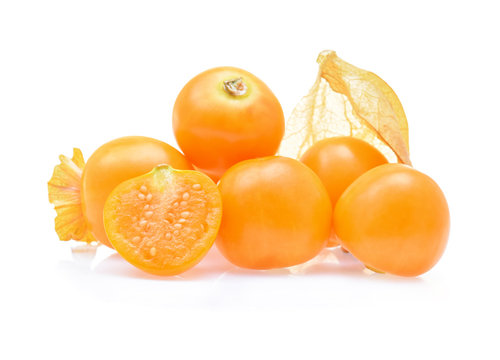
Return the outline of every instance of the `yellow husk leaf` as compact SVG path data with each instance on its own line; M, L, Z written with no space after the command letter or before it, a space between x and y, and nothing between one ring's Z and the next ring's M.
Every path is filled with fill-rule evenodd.
M337 136L352 136L370 143L382 152L389 161L403 163L411 165L409 154L408 126L403 108L396 94L383 80L373 73L358 68L340 59L334 51L323 51L318 57L317 61L320 66L318 77L308 95L303 98L295 108L287 122L284 138L279 153L288 157L298 158L314 143L325 138Z
M57 215L55 219L55 228L60 240L66 241L72 239L89 243L96 241L93 235L88 231L86 222L82 211L81 202L81 181L82 173L85 163L81 150L74 147L72 160L61 154L59 158L61 163L54 168L53 174L48 183L49 202L54 205Z

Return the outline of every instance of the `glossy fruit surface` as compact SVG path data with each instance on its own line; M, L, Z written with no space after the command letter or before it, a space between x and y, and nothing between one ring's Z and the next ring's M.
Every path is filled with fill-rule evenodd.
M96 239L107 246L111 246L104 229L103 218L103 208L107 197L116 186L126 180L148 173L156 166L160 164L167 164L177 169L192 169L191 165L180 152L168 144L152 138L137 136L131 136L116 139L105 144L96 150L88 160L84 168L82 178L82 189L81 193L82 209L88 225L89 229Z
M450 219L447 202L439 186L428 176L408 166L397 164L385 164L368 171L353 182L338 200L334 213L334 227L342 245L367 266L376 270L402 276L417 276L431 269L443 254L448 239Z
M284 131L284 117L281 105L269 88L262 81L252 74L244 70L232 67L218 67L199 74L186 84L177 97L173 112L173 130L179 146L191 163L217 181L229 167L243 160L275 154L280 144Z
M166 165L157 167L149 173L123 182L112 191L104 206L104 222L107 235L113 246L125 260L146 272L158 275L174 275L184 272L199 262L211 247L215 239L221 220L221 197L216 185L209 177L197 171L189 170L176 170Z
M327 189L333 209L334 209L338 199L349 185L361 175L367 171L377 166L387 163L387 159L377 149L366 142L353 137L332 137L320 141L316 143L307 150L300 160L313 170L319 177ZM329 245L333 246L338 244L334 229L333 230Z
M244 161L230 168L221 179L219 185L224 209L220 231L216 243L221 252L229 261L241 267L256 269L266 269L286 267L302 263L314 257L325 246L330 231L332 211L327 191L316 174L301 162L290 158L275 156Z

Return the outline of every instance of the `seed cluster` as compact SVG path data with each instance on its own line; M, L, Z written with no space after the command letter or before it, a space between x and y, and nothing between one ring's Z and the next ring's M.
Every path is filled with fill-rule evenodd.
M152 259L159 255L158 247L172 249L174 255L169 255L170 251L162 255L168 257L178 257L187 252L189 246L196 246L196 239L199 239L207 229L203 222L198 226L194 226L193 220L205 214L199 210L205 208L207 202L200 195L202 188L201 184L196 183L174 195L170 194L164 195L168 198L154 201L153 196L146 185L142 185L136 195L139 200L140 216L131 218L134 224L134 235L130 241L138 255L142 254L147 259ZM154 226L159 222L163 223L161 227ZM163 205L170 202L170 206Z

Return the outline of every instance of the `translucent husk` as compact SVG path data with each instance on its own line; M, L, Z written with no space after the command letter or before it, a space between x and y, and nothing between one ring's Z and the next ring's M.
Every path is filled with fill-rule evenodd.
M411 165L409 154L408 126L403 108L396 94L383 80L373 73L358 68L340 59L334 51L323 51L318 57L317 61L320 66L318 77L308 95L303 98L295 108L287 122L284 138L279 153L283 155L298 158L313 144L325 138L337 136L352 136L363 140L373 145L383 153L389 161L403 163Z
M59 158L61 163L54 168L53 174L48 183L49 202L53 204L57 214L55 220L55 229L60 240L66 241L72 239L88 243L96 241L93 235L88 230L81 206L81 181L82 173L85 163L83 156L79 148L73 148L73 157L70 159L62 154Z

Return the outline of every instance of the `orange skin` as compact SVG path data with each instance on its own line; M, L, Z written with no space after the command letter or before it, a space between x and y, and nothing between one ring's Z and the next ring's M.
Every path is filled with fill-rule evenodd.
M193 165L217 181L228 168L241 161L248 159L272 155L276 153L284 133L284 116L280 103L268 87L259 79L252 74L244 70L232 67L220 67L208 70L196 76L186 84L177 97L173 112L173 128L177 143L188 159ZM224 89L224 81L238 79L242 79L247 88L244 95L231 95L229 91Z
M149 173L123 182L113 190L106 201L104 208L104 222L108 238L121 256L130 263L143 271L157 275L177 275L196 265L204 256L213 244L220 224L222 211L220 194L215 183L207 176L198 171L186 170L176 170L166 165L160 165Z
M361 175L367 171L377 166L388 163L387 159L377 149L366 142L353 137L332 137L317 142L306 151L300 160L314 171L322 181L328 192L332 205L332 209L334 209L339 198L348 186ZM333 227L328 246L337 246L339 243Z
M330 233L332 210L327 192L320 180L308 167L296 160L284 157L275 156L244 161L230 168L220 180L219 185L224 209L220 228L216 243L220 251L229 261L238 266L253 269L268 269L286 267L299 264L311 259L324 247Z
M158 140L146 137L136 136L117 138L105 144L96 150L88 160L84 168L82 179L82 209L89 228L97 240L108 247L112 247L106 235L103 222L103 210L106 199L113 189L119 184L124 181L149 172L156 166L160 164L168 164L177 169L192 169L191 165L179 151L167 144Z
M334 226L343 246L370 269L402 276L417 276L426 272L434 266L443 254L448 238L450 222L447 202L439 186L428 176L408 166L399 164L385 164L368 171L357 179L340 197L334 212Z

